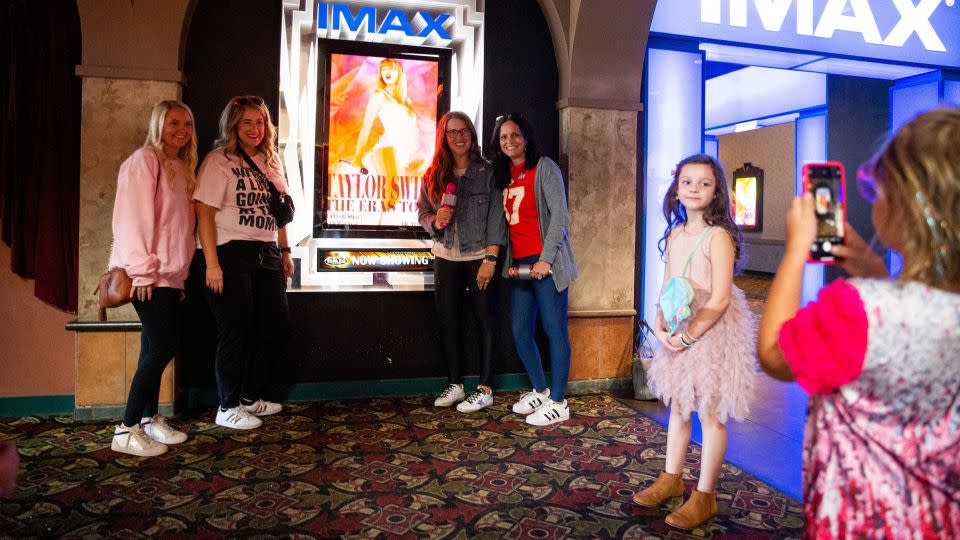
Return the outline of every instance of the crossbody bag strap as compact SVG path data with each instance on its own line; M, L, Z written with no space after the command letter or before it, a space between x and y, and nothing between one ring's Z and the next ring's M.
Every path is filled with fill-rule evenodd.
M237 148L237 152L243 157L246 162L252 169L256 171L262 176L266 179L266 176L259 167L245 151L238 145Z
M690 264L694 255L699 248L702 242L706 236L707 231L711 229L711 227L705 227L703 231L698 235L697 240L686 261L683 271L681 275L685 277L689 269Z

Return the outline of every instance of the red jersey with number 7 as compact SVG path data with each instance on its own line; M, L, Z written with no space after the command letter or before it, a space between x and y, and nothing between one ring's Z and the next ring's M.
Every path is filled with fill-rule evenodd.
M536 167L524 170L524 164L519 165L511 165L511 181L506 190L504 201L505 214L509 226L512 254L513 258L517 258L540 254L542 250L542 241L539 228L539 218L537 210L534 184L536 173Z

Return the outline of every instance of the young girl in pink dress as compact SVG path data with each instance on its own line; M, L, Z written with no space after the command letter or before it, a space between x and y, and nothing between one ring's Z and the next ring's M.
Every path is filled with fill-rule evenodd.
M654 483L634 496L634 502L643 506L654 506L684 495L683 466L691 432L691 414L697 411L703 430L701 468L697 486L685 504L667 516L666 522L675 528L694 529L717 514L715 488L725 452L727 439L725 423L729 417L743 419L747 413L755 377L756 360L754 356L755 324L742 291L733 284L734 265L740 254L741 234L733 219L730 191L721 165L708 155L695 155L685 159L676 166L673 180L664 199L664 215L668 224L664 237L666 262L662 291L671 277L684 276L693 288L692 314L672 328L673 313L663 313L664 305L659 308L654 331L662 345L649 370L649 386L670 409L665 470Z
M763 370L779 380L795 380L811 394L805 434L803 487L807 538L960 538L960 353L960 213L957 206L960 199L960 109L942 109L923 114L905 125L858 173L858 184L865 199L873 201L872 220L880 240L903 256L903 270L897 278L889 280L884 263L847 223L847 245L836 247L834 253L844 258L843 266L855 279L834 281L820 292L819 300L799 310L802 272L817 231L814 203L809 194L795 200L787 216L787 239L784 257L770 290L760 327L759 356Z

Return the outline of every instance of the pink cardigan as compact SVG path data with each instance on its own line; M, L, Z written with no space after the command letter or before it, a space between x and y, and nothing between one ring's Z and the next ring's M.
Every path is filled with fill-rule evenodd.
M108 267L123 267L133 280L134 286L149 285L182 289L196 245L195 236L195 215L191 195L187 189L185 165L179 160L173 160L170 165L176 176L172 186L153 149L144 146L134 152L120 167L112 223L113 243Z

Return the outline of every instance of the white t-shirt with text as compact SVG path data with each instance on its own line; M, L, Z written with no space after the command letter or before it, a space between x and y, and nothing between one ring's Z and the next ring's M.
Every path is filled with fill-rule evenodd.
M262 154L251 157L267 178L262 177L239 155L227 154L221 149L216 149L207 155L201 166L194 195L194 199L217 209L215 216L217 235L217 246L233 240L247 240L273 242L277 240L277 227L274 217L269 213L270 193L265 181L272 181L280 192L287 192L287 186L283 174L268 167Z

